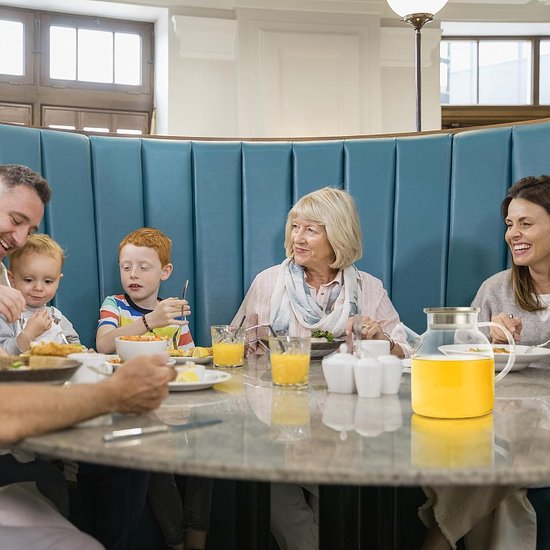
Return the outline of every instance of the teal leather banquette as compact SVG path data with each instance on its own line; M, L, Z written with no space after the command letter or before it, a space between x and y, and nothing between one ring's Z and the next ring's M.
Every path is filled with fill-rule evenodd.
M47 178L53 189L53 198L46 211L42 230L53 236L67 252L64 276L55 303L74 324L84 343L93 347L100 304L105 296L121 291L116 255L121 238L136 228L149 225L163 230L173 241L174 273L161 289L162 297L181 295L182 281L191 280L187 296L192 306L191 327L197 345L209 345L209 325L230 322L256 273L284 259L284 226L289 208L301 196L324 185L347 189L356 199L362 222L364 253L357 266L381 278L403 321L419 332L424 332L424 306L468 305L482 280L508 265L499 206L510 184L523 176L550 173L550 121L466 131L407 136L287 141L226 141L96 136L53 130L0 125L0 163L25 164Z

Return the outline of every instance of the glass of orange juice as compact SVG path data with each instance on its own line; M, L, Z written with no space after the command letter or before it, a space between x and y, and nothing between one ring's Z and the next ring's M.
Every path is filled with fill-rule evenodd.
M215 325L211 327L211 331L213 354L213 363L215 367L242 367L244 360L245 334L245 329L227 325Z
M309 373L311 337L300 337L278 336L269 338L271 371L273 384L278 386L300 388L307 386L309 381Z

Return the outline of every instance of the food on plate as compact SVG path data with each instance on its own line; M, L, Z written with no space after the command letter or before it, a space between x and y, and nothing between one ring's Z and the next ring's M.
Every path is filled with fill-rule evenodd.
M107 362L114 365L119 365L123 363L123 361L118 357L112 357L107 359Z
M82 352L86 350L85 346L78 344L60 344L53 341L45 342L32 344L30 350L30 356L52 356L67 357L69 354Z
M167 340L167 338L154 335L150 335L144 334L146 335L131 335L121 336L117 338L124 341L143 342L158 341Z
M171 357L186 357L203 358L208 357L212 355L212 347L204 347L196 346L195 348L189 349L176 349L178 350L170 349L169 352Z
M175 381L178 382L198 382L200 379L197 373L189 369L185 369L184 371L180 372L177 376Z
M70 365L77 364L73 361L68 360L64 357L48 356L38 355L21 355L17 356L4 356L0 357L0 371L17 371L61 368Z
M174 349L172 348L168 350L171 357L190 357L192 352L191 350L181 349Z
M208 357L212 355L212 348L210 347L202 347L198 346L192 349L192 357L199 358L203 358Z
M334 339L334 336L332 332L328 331L324 331L317 329L316 329L311 332L311 337L314 338L325 338L327 342L331 343Z
M503 347L493 347L493 353L509 353L507 349ZM487 351L487 350L479 348L469 348L468 350L469 352L482 353Z
M200 382L204 374L204 366L198 365L191 361L187 361L183 366L177 369L178 373L176 377L175 382L182 383L189 383Z
M27 364L28 359L26 357L16 356L2 356L0 359L0 370L8 370L17 369L24 370L29 368Z

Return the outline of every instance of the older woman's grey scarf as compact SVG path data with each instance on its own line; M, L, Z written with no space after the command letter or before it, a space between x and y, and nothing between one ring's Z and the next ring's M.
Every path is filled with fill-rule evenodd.
M331 310L327 312L315 301L306 282L304 269L287 258L282 262L270 303L270 324L276 332L286 332L293 336L304 335L315 329L332 332L335 336L339 336L345 332L346 324L349 317L359 313L361 300L361 280L358 270L353 266L349 266L343 270L343 284Z

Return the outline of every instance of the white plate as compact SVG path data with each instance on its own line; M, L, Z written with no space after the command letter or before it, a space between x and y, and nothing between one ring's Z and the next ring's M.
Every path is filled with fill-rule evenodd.
M122 364L124 363L119 361L120 360L119 356L115 354L111 354L107 355L107 362L113 366L113 370L117 370L115 369ZM174 358L170 358L166 364L168 366L172 366L176 364L176 360Z
M515 346L516 355L515 362L511 370L514 371L520 370L526 367L531 363L550 358L550 349L540 348L533 351L525 355L525 350L530 346L518 345ZM474 354L477 352L471 351L476 345L460 344L448 345L440 346L439 350L446 355L459 354ZM493 348L503 348L508 351L505 353L494 353L495 365L495 371L501 371L505 366L509 356L509 345L499 345L493 345Z
M210 355L206 357L175 357L171 358L174 359L177 365L178 364L185 364L186 361L191 361L198 364L205 364L211 361L213 356L211 355Z
M218 383L225 382L231 378L231 374L223 371L206 370L204 374L203 380L196 382L170 382L169 387L170 391L189 391L200 390L209 388Z

